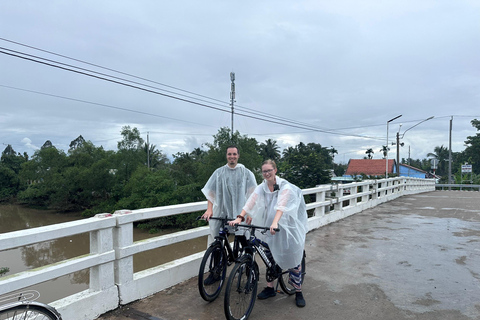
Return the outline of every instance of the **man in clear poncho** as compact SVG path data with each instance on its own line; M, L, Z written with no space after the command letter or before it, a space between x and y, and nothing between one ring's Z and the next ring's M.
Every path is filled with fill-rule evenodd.
M302 276L301 263L304 251L306 234L308 230L306 206L301 190L286 180L276 176L277 169L274 161L268 160L262 164L262 173L265 179L248 199L239 217L230 223L232 225L240 223L247 214L253 218L252 224L263 226L270 226L270 234L267 234L264 240L268 245L275 261L282 269L289 269L289 282L296 288L296 305L303 308L306 304L301 290L302 282ZM273 282L269 282L264 290L258 295L258 299L266 299L276 295L273 286ZM279 233L274 232L275 228L281 228Z
M208 220L212 217L227 217L233 220L240 213L247 199L254 190L257 184L254 174L243 165L238 163L239 153L237 146L229 146L226 154L227 164L217 169L208 180L202 191L208 202L208 206L206 211L201 217ZM221 226L221 221L217 220L212 220L209 222L212 239L219 234Z

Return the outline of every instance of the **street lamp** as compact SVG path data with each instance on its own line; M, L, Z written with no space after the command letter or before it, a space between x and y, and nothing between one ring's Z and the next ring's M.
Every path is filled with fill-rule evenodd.
M388 133L389 123L394 120L399 118L403 115L400 115L387 121L387 133L386 150L385 149L386 157L386 164L385 177L387 180L388 176L388 143Z
M413 126L404 131L401 137L400 136L399 131L400 133L400 127L399 129L396 136L396 145L397 149L396 158L396 170L398 175L400 174L399 169L399 149L400 145L399 140L403 138L406 132L411 129L426 121L430 120L434 118L434 116L432 116L419 122ZM403 147L403 142L402 145Z

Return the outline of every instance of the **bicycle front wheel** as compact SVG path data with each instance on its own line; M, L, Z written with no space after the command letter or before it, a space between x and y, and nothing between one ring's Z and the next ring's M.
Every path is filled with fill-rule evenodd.
M40 306L32 305L18 305L5 310L0 312L0 320L56 320L61 319L55 314L46 308Z
M289 281L289 273L288 271L284 271L281 276L278 280L283 291L288 294L292 295L296 292L296 288ZM305 250L303 256L301 263L301 283L303 284L304 279L306 270L305 255Z
M224 302L224 307L225 315L228 320L246 320L252 312L255 303L258 284L258 278L259 272L257 263L253 260L251 256L244 256L240 261L236 263L229 277L226 288Z
M226 276L227 266L227 258L226 253L222 244L220 241L216 241L207 249L201 262L198 277L198 286L200 294L205 301L214 301L220 293Z

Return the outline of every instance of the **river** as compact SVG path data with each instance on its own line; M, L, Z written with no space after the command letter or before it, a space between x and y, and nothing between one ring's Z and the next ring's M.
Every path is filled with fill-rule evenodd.
M89 253L89 234L85 233L33 245L7 250L0 252L0 267L7 267L11 270L6 275L10 275L20 272L40 267L60 261L83 255ZM53 211L31 209L19 205L4 204L0 206L0 233L15 231L82 219L79 213L60 214ZM133 262L134 271L137 272L171 261L184 256L205 250L208 238L203 237L199 239L195 239L134 255ZM39 301L48 303L69 295L88 289L89 275L89 270L87 269L34 286L30 289L38 290L41 294ZM167 230L151 235L147 231L134 228L134 241L141 240L173 232L176 230Z

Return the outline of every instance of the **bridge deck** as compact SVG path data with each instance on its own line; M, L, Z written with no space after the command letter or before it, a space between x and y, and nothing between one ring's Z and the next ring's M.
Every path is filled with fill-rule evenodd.
M267 300L257 300L250 319L349 319L364 320L379 319L383 320L396 319L448 319L463 320L480 319L480 193L463 191L437 191L415 195L404 196L309 233L306 240L307 272L304 289L307 306L301 310L295 306L293 297L282 294ZM129 320L133 319L168 320L188 319L197 320L225 319L223 311L223 296L211 303L207 303L199 296L195 278L148 298L130 304L98 318L104 320ZM259 290L266 284L263 278Z

